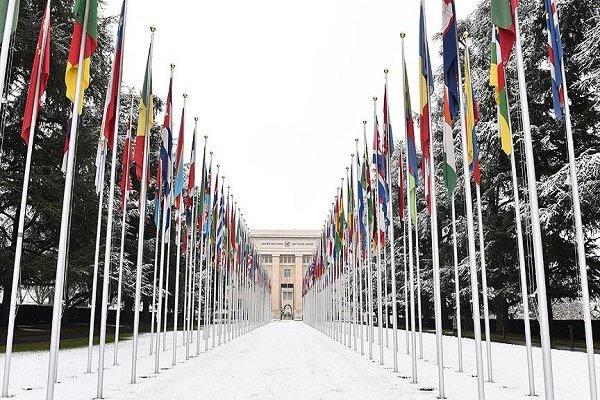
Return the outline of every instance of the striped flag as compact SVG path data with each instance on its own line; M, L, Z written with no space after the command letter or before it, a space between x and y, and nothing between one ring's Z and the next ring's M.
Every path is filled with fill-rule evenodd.
M416 188L418 185L418 171L416 151L416 144L414 126L414 122L412 116L412 111L410 95L409 83L405 60L403 58L404 80L404 93L405 115L405 120L407 136L408 169L408 184L409 200L410 214L413 220L416 221Z
M431 67L427 36L426 31L425 10L424 1L421 0L420 13L419 40L419 64L420 68L419 72L420 90L420 127L421 149L423 153L423 160L422 167L425 180L425 193L428 212L431 211L430 187L431 182L428 165L430 161L430 135L429 102L430 96L434 90L434 79Z
M98 39L98 27L97 14L98 0L76 0L75 4L74 13L75 22L73 32L70 50L68 56L67 66L65 76L66 94L73 104L75 104L78 69L83 67L82 78L82 84L80 93L78 114L82 114L84 93L89 86L90 76L91 55L96 51ZM79 57L82 44L84 47L83 65L79 66ZM87 21L84 20L87 13Z
M135 153L134 158L136 166L136 174L138 179L141 180L143 172L143 165L145 154L146 133L149 133L154 123L152 84L152 47L149 50L141 96L139 106L139 113L136 140Z
M48 0L43 16L33 63L23 119L21 132L21 136L25 143L29 144L31 126L34 125L33 117L34 104L38 111L41 104L41 98L46 90L48 80L50 71L50 3ZM3 1L4 11L6 11L7 1ZM19 2L17 0L17 8Z
M4 31L6 26L9 21L6 21L9 0L0 0L0 44L2 44L3 37L4 35ZM11 34L15 32L17 27L18 22L19 8L20 4L20 0L15 0L14 11L11 29Z
M161 133L160 156L160 161L162 165L162 179L163 191L166 197L170 201L172 178L172 138L171 123L172 101L172 94L173 76L171 75L165 107L165 113Z
M563 118L564 98L562 62L563 56L563 50L556 4L556 0L545 0L545 4L547 16L547 22L548 46L549 59L551 66L551 86L553 97L553 101L555 117L557 121L561 121Z
M457 172L452 128L453 120L458 116L460 108L460 99L458 91L458 71L459 65L457 44L457 40L455 10L454 0L443 0L443 60L444 76L443 109L444 118L443 131L443 172L444 180L449 196L453 196L457 181Z
M510 57L511 52L516 40L516 31L514 21L514 12L520 0L491 0L491 16L492 22L498 29L498 43L500 43L501 51L501 59L505 67Z
M130 112L128 123L128 127L127 134L125 139L123 152L122 163L121 191L122 199L122 210L125 210L127 205L128 200L129 192L131 188L130 169L130 164L132 157L131 134L132 116L132 112Z
M477 104L474 98L470 70L470 64L468 50L466 50L464 65L465 83L465 94L466 108L465 117L467 137L467 154L469 163L473 178L478 186L480 183L480 170L478 149L476 131L476 126L479 121L479 114Z
M181 196L183 192L184 182L184 172L183 151L184 145L185 123L185 103L182 111L179 135L175 162L174 185L174 189L175 204L178 208L182 197Z
M510 111L506 84L505 69L505 65L502 61L501 47L499 41L499 29L493 25L492 33L491 56L490 85L495 88L495 98L497 106L498 122L498 127L501 144L503 150L508 156L513 152L512 144L512 136L510 122Z

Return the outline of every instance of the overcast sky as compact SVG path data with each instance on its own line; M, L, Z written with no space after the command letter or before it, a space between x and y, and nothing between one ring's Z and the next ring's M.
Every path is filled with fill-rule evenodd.
M372 140L373 96L383 97L384 68L389 68L390 113L396 139L400 139L404 132L401 86L401 44L399 32L406 32L406 54L414 107L417 106L417 75L419 0L230 0L226 1L144 0L129 2L124 65L124 84L141 88L150 35L149 26L156 25L154 60L154 95L166 97L170 63L175 62L174 95L175 120L179 123L183 92L188 93L186 145L185 158L189 158L194 115L198 117L200 137L208 135L208 149L214 152L214 162L219 163L250 229L276 228L321 229L355 146L354 139L363 137L362 120L368 120L367 138ZM441 30L442 0L426 0L428 33L434 72L441 62L431 38ZM471 12L476 4L476 0L458 0L456 6L459 19ZM109 0L103 15L117 15L120 9L121 0ZM161 124L164 116L158 115L155 120Z

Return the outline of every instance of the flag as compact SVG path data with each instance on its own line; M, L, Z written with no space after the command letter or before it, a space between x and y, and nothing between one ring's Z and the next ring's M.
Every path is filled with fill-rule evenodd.
M107 146L105 138L102 134L102 132L100 132L98 140L96 159L95 163L96 167L95 183L96 193L98 195L100 194L104 184L104 177L106 160Z
M563 58L563 50L556 4L556 0L545 0L545 4L547 16L547 22L548 46L549 59L551 66L551 86L553 97L553 101L555 117L557 121L561 121L563 117L564 97L562 62Z
M492 34L491 58L490 85L495 88L495 98L497 106L498 122L498 127L501 144L503 150L508 156L513 152L512 145L510 119L510 112L508 100L508 95L506 85L505 66L502 60L501 49L499 41L499 30L493 25Z
M406 64L403 57L404 81L404 93L405 115L405 120L407 136L408 169L408 186L410 214L413 220L416 221L416 188L418 184L418 172L416 152L416 144L413 118L412 113L408 75L406 69Z
M81 66L83 69L78 113L82 114L84 93L88 87L90 82L90 70L91 56L96 50L98 39L98 29L97 12L98 0L76 0L75 4L74 13L75 21L65 76L66 90L66 95L74 105L76 102L76 91L78 70ZM83 66L79 65L80 48L84 45ZM86 10L87 12L87 21L85 21ZM85 37L82 37L85 30Z
M143 165L145 154L145 143L146 133L149 133L150 129L154 125L153 105L152 82L152 45L149 50L142 91L139 106L139 113L136 140L135 153L136 174L138 179L141 180L143 172Z
M404 172L402 158L402 154L398 154L398 186L399 190L398 194L399 204L399 215L401 220L404 221L405 213L405 198L403 193L405 184L404 183Z
M115 135L115 125L118 120L117 111L117 104L119 100L122 76L123 45L124 35L124 30L126 11L126 2L123 0L119 21L113 66L108 88L102 124L102 131L107 143L108 149L112 151Z
M216 235L218 219L218 198L219 184L218 180L219 172L219 168L217 167L215 182L214 190L214 194L212 206L213 208L211 212L211 224L210 228L211 236L211 243L216 245L216 239L217 239Z
M162 130L161 131L160 158L162 166L162 178L163 192L168 200L170 199L172 179L172 164L171 160L172 150L171 111L172 113L172 92L173 76L171 75L165 107L165 112Z
M63 149L63 160L61 170L66 175L68 160L69 148L70 144L70 140L72 121L74 113L74 107L75 106L71 105L69 115L69 119L67 123L65 141Z
M361 169L360 157L357 150L356 158L357 162L356 164L357 174L357 186L358 208L359 206L358 215L358 224L359 222L358 230L359 240L361 244L362 256L363 260L365 256L366 239L365 216L364 191L363 181L364 177L364 168Z
M467 139L467 154L469 163L473 178L478 186L480 183L480 173L479 158L477 140L475 127L479 121L479 116L477 104L474 98L470 70L469 52L467 48L465 56L464 68L465 76L465 89L466 105L465 120Z
M122 209L125 210L127 205L129 192L131 188L131 182L129 174L130 172L131 148L131 139L129 133L125 140L124 145L122 163L122 172L121 183Z
M501 51L500 50L502 63L506 66L516 39L516 31L514 21L514 12L518 4L519 0L491 0L491 19L493 24L498 28L499 38L498 42L500 43Z
M4 34L5 26L10 22L6 21L9 0L0 0L0 44L2 44ZM11 34L15 32L17 27L20 2L20 0L15 0L14 11L11 29Z
M387 185L386 178L386 172L385 161L383 153L383 143L385 142L380 135L377 116L375 110L374 115L374 135L373 144L374 148L373 157L373 161L377 168L377 177L378 203L376 206L376 218L381 223L377 227L380 231L373 236L374 243L381 245L383 245L385 238L385 228L389 223L387 215L387 198L386 189Z
M443 37L443 57L444 83L447 88L448 94L448 102L450 114L452 120L458 116L460 109L460 100L458 86L458 70L459 66L457 44L456 16L454 0L443 0L443 29L442 33Z
M29 144L30 133L31 126L35 124L33 113L34 105L36 105L38 111L41 104L41 99L46 89L50 71L50 3L48 2L44 11L33 63L24 114L21 132L21 136L25 143ZM5 0L4 8L8 7ZM19 2L17 0L17 8Z
M176 207L179 207L179 202L183 191L184 183L184 173L183 150L184 144L185 124L184 126L185 118L185 104L182 110L180 129L178 141L176 157L175 162L174 185L174 193Z
M456 164L454 147L451 112L450 109L449 91L447 87L444 88L443 110L444 114L443 139L443 172L444 180L449 196L453 196L457 181Z
M421 147L423 154L423 159L422 166L425 179L425 192L427 207L430 212L431 208L430 189L431 184L430 180L428 164L430 161L430 133L429 102L430 96L434 90L433 83L434 79L431 68L426 30L424 1L421 0L419 34L419 53L420 109L420 129Z
M155 191L154 208L154 223L157 228L161 225L161 177L162 173L161 168L161 164L159 163L157 164L156 179Z

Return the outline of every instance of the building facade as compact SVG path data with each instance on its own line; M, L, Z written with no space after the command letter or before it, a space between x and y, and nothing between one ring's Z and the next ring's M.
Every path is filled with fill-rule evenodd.
M272 319L303 319L302 291L303 277L316 250L322 232L315 230L252 230L251 235L257 250L270 276L272 285Z

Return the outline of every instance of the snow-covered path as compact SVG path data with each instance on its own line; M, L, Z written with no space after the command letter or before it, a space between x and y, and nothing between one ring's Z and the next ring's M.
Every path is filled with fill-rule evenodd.
M344 399L384 400L389 399L433 399L432 393L420 392L418 386L410 384L405 380L393 375L390 371L349 350L321 333L300 322L273 322L196 358L147 380L143 384L123 386L106 394L112 399L179 399L205 399L216 400L225 399L290 400L325 399L329 400Z
M405 352L405 331L399 331L399 373L392 373L392 350L384 348L384 366L379 365L379 349L376 343L373 347L374 362L303 323L275 321L204 353L203 341L200 355L185 362L185 347L179 345L177 366L172 367L172 331L167 335L167 351L161 353L161 374L154 374L154 356L149 356L149 335L140 335L137 385L130 385L132 340L121 341L119 366L112 366L113 345L107 345L104 398L117 400L135 399L162 400L168 399L220 400L231 399L324 400L351 399L370 400L407 399L435 399L437 395L437 367L435 363L435 336L425 332L423 336L424 360L418 360L418 384L410 384L410 358ZM494 383L485 383L487 400L527 400L527 375L524 346L493 343ZM85 374L87 348L80 348L60 351L55 399L90 400L96 395L98 346L94 350L93 373ZM9 393L17 400L45 399L48 352L14 353ZM477 400L473 340L463 339L465 373L457 372L456 337L444 337L444 366L447 398L455 400ZM556 399L576 400L589 398L585 353L552 350ZM540 348L533 348L536 395L543 400L541 353ZM596 355L596 374L600 376L600 356ZM191 354L195 354L196 343L190 346ZM178 343L184 342L180 331ZM389 341L391 348L392 337L390 329ZM369 349L365 342L365 355ZM0 363L5 361L2 353Z

